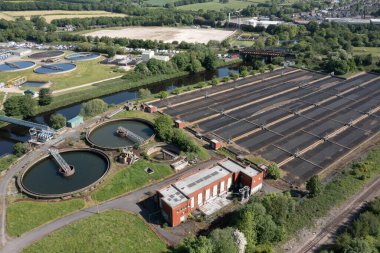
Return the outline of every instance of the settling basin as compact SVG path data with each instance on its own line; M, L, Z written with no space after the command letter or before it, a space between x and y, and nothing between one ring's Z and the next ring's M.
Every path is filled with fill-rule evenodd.
M68 164L75 166L75 174L69 177L66 177L59 172L59 167L51 155L46 156L24 170L18 178L18 184L22 191L31 196L39 198L57 198L71 195L82 191L100 182L108 172L110 167L110 159L102 152L95 149L71 149L67 150L59 150L60 154Z
M125 128L142 138L146 141L152 137L155 133L153 129L153 125L149 122L143 119L131 118L127 119L123 119L113 120L107 121L97 126L88 132L87 137L87 141L93 146L99 148L113 150L126 147L135 145L137 143L132 139L127 137L123 137L119 136L116 132L119 127Z

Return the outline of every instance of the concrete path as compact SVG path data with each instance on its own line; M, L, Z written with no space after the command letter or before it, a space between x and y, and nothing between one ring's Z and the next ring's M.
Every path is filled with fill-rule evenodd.
M8 96L8 92L5 92L3 99L0 105L0 110L2 110L5 102Z
M136 191L119 198L112 200L103 203L89 208L83 209L62 218L53 221L37 228L19 237L8 240L8 241L2 249L1 252L7 253L10 252L19 252L24 248L31 244L35 241L40 239L52 232L73 222L100 212L112 209L117 209L126 210L138 214L142 213L142 209L137 205L140 201L146 198L148 194L175 182L185 174L208 167L217 162L222 157L218 157L211 160L175 174L171 177L158 183L153 184L142 188Z
M53 95L54 95L68 91L69 91L82 88L85 87L92 86L92 85L107 81L118 79L122 77L124 75L119 75L121 76L118 76L110 78L97 81L84 84L73 87L62 89L54 91L53 90Z

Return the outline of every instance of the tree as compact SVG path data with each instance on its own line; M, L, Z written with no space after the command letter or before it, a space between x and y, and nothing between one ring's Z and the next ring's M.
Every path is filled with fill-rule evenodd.
M266 174L270 177L274 179L275 180L279 179L281 176L281 174L280 169L279 169L277 164L275 163L271 163L268 167Z
M159 115L154 121L154 127L158 137L161 139L166 141L170 141L171 135L172 137L172 133L173 127L172 129L173 122L171 118L167 115Z
M315 175L309 179L306 184L306 188L309 192L309 195L312 197L314 197L320 194L323 190L323 185L320 180L318 175Z
M25 154L29 151L29 149L27 145L28 144L26 144L19 142L17 143L13 146L15 153L15 155L19 157Z
M25 95L21 97L20 98L20 111L24 118L25 117L30 117L34 115L35 115L36 111L37 101L30 95Z
M106 48L106 52L108 56L109 58L110 56L110 58L115 56L116 54L116 49L112 46L110 46Z
M51 115L49 123L51 124L49 125L55 129L59 129L66 126L66 124L67 120L65 116L61 114L55 114Z
M168 97L169 95L170 94L166 91L160 91L158 95L160 99L164 99Z
M49 105L52 101L52 93L50 89L48 88L41 88L39 92L39 100L38 102L40 106L42 106Z
M271 72L275 71L274 70L274 66L271 64L268 65L268 70Z
M20 109L20 97L14 96L8 98L7 99L4 104L4 111L7 116L17 116L21 114Z
M84 103L83 104L80 113L81 115L86 116L94 116L100 114L104 112L108 109L108 105L101 99L94 99Z
M246 245L247 245L247 241L245 236L242 232L237 229L235 229L233 233L235 242L237 244L238 250L239 253L245 253Z
M149 89L145 88L142 88L138 90L138 97L141 99L145 99L151 96L151 93Z
M237 243L235 241L234 233L234 229L230 227L222 229L219 229L219 228L212 231L210 235L210 239L213 245L213 253L226 253L224 252L233 253L237 253L239 252Z
M209 54L205 57L204 62L203 66L208 70L215 70L218 66L218 60L215 54Z
M204 236L200 236L197 238L194 236L189 236L184 239L181 243L175 250L174 252L183 253L213 253L213 244L212 244L211 240Z

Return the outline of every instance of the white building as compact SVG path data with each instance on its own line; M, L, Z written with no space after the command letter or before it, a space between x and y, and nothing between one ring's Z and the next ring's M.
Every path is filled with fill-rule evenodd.
M142 59L144 62L148 62L149 60L153 58L154 54L154 51L146 51L142 53Z
M31 49L19 48L20 49L12 50L12 54L18 56L22 57L30 55L32 52L32 50Z
M274 21L266 20L262 20L255 18L251 18L253 19L248 20L248 24L254 27L259 26L265 27L266 28L270 25L278 25L284 23L283 21Z

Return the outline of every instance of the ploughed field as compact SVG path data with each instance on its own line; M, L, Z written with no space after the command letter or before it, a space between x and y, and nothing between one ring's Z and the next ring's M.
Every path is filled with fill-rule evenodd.
M198 126L206 135L210 135L230 143L234 143L250 153L261 156L271 161L278 163L285 172L284 179L293 184L301 184L313 175L328 167L341 158L345 156L378 133L380 129L380 75L366 73L347 80L304 70L289 68L284 70L280 70L195 92L178 96L153 103L166 113L187 123Z

